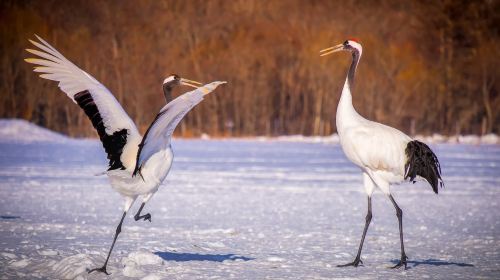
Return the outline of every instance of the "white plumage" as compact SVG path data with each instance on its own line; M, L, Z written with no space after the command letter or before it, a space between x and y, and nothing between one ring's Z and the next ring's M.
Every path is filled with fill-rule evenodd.
M41 50L27 49L27 51L42 58L29 58L24 61L41 66L34 67L34 71L42 73L40 77L58 82L59 88L72 100L76 103L74 96L78 93L88 90L99 111L100 116L104 125L106 134L110 135L122 129L127 129L128 134L127 139L127 143L123 148L121 159L125 168L131 172L135 166L135 156L137 152L137 145L141 142L141 137L134 123L116 99L107 88L90 75L79 68L67 59L59 52L40 37L36 36L41 43L30 40L31 43Z
M143 142L144 145L137 161L137 168L139 168L158 150L170 146L171 136L175 128L185 115L196 105L203 100L204 96L214 90L219 85L226 82L214 82L180 96L167 104L162 108L146 134L145 140Z
M171 146L171 138L174 130L183 117L209 93L225 82L217 81L198 87L198 82L187 80L175 75L168 77L164 82L164 91L170 91L172 87L180 84L197 88L180 96L163 107L149 128L143 139L133 122L110 91L90 75L76 66L40 37L36 36L40 42L29 41L39 49L26 49L40 58L26 58L27 62L37 65L33 71L42 73L40 77L58 82L61 90L84 110L98 133L110 161L107 173L112 188L118 192L125 198L124 213L116 231L112 245L103 267L89 271L89 273L95 270L107 273L106 266L127 212L138 197L142 195L142 204L138 212L135 216L136 220L142 219L151 221L151 214L140 215L142 209L146 203L158 189L170 170L173 159L173 154Z
M391 194L390 188L391 184L397 184L407 180L414 181L416 176L426 179L431 185L436 193L438 183L442 185L439 162L433 152L424 144L411 138L397 129L363 118L353 107L351 91L353 87L356 69L362 54L362 45L355 40L348 40L341 44L322 50L321 57L339 51L347 51L351 53L353 58L342 92L336 115L336 126L342 148L347 158L362 170L365 190L368 196L368 210L365 227L356 258L353 262L342 266L358 266L361 262L360 255L368 227L372 217L371 208L371 197L375 188L379 188L383 193L387 195L395 206L400 228L401 256L400 262L393 267L407 266L407 259L404 249L402 225L402 211L397 204Z

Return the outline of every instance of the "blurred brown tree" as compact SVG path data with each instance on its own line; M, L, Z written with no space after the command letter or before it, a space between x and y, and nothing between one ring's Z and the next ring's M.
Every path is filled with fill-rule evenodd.
M335 133L335 110L350 59L347 54L320 58L317 51L353 36L361 39L364 49L354 94L354 104L365 117L394 126L408 133L500 133L500 69L499 30L500 24L500 0L479 0L405 1L387 0L369 1L287 0L129 1L55 1L0 1L0 117L23 118L55 130L75 136L93 136L94 131L83 113L59 91L55 83L38 78L29 65L22 60L29 55L23 50L30 46L27 39L38 33L78 66L91 74L109 88L136 122L140 130L144 131L164 102L160 84L169 73L177 73L188 78L203 81L226 80L230 83L188 114L176 134L184 136L194 136L203 133L221 136L270 135L288 134L323 135Z

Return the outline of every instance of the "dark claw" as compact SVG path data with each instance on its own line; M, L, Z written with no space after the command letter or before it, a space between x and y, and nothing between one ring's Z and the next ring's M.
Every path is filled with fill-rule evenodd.
M149 220L147 221L151 222L151 214L149 213L146 214L141 216L136 216L134 217L135 221L137 221L141 219L145 220L143 221Z
M95 271L101 272L107 274L105 275L109 275L111 274L107 272L106 267L107 266L104 266L100 268L95 268L88 271L88 275L89 274Z
M396 265L391 267L391 269L396 269L402 267L404 264L404 268L406 271L407 267L407 259L408 259L406 255L403 255L401 258L401 259Z
M351 266L358 267L360 263L362 266L363 264L363 262L360 258L356 258L353 262L345 264L339 265L336 266L339 267L346 267Z

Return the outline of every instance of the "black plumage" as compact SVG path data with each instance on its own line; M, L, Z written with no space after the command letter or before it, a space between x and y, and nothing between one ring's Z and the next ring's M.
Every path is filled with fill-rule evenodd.
M426 144L416 140L413 140L407 144L405 151L407 157L407 161L405 165L405 169L406 171L404 179L409 179L414 182L417 175L418 176L425 178L429 183L432 187L433 190L437 195L438 191L438 184L442 187L444 186L441 176L441 171L440 164L437 157L434 153Z
M109 161L109 166L108 170L125 169L120 158L127 140L128 130L126 129L122 129L113 133L112 135L108 135L105 130L105 126L101 116L92 96L88 90L86 90L75 94L74 98L77 103L84 111L92 123L97 132L105 150L108 156L107 157Z

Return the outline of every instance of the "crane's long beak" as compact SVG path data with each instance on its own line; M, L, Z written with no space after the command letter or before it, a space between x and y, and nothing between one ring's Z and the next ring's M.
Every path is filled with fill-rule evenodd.
M199 88L202 84L202 83L195 81L183 78L180 79L180 84L188 86L195 88Z
M340 44L338 45L324 49L320 51L320 56L324 56L329 55L336 52L341 51L344 49L344 45L342 44Z

